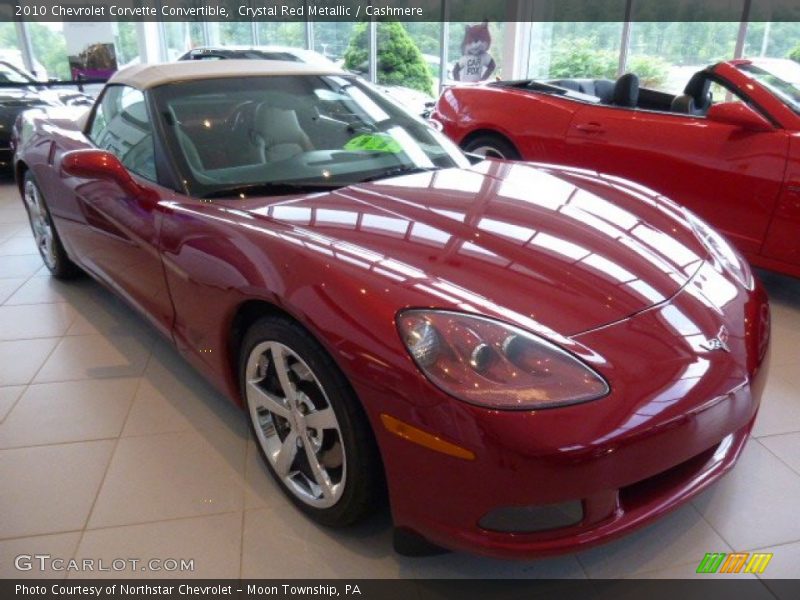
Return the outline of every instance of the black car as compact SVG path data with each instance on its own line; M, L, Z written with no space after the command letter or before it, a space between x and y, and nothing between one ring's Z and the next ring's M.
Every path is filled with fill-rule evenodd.
M6 169L11 166L13 150L10 146L12 129L18 115L23 111L37 107L54 106L91 106L93 101L90 96L75 89L55 88L53 82L41 82L7 62L0 61L0 168Z

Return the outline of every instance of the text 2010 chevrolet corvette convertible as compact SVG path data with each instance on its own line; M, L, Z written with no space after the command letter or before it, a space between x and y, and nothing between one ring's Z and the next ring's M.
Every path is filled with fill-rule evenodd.
M387 489L398 541L407 552L416 540L498 556L535 556L572 550L627 532L685 501L732 467L743 446L756 413L764 379L769 330L768 300L746 264L727 242L689 212L633 183L592 173L487 160L473 165L438 132L397 108L354 77L297 63L222 61L132 67L115 75L91 112L75 121L67 112L27 113L18 122L17 177L41 255L55 277L67 277L81 268L126 298L222 391L245 407L266 464L288 497L309 516L326 525L347 525L364 516Z

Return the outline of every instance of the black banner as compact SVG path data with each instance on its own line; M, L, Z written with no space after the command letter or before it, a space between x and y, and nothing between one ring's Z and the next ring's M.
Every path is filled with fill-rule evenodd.
M486 20L497 22L540 22L575 21L582 22L637 21L753 21L800 21L800 0L165 0L0 0L0 21L177 21L257 22L262 21L357 21L372 20L476 22Z
M371 580L91 580L0 580L0 596L5 600L84 600L91 598L106 600L143 600L155 598L175 598L205 600L230 598L238 600L320 600L328 598L363 600L442 600L451 598L461 600L532 600L551 597L560 600L631 600L641 598L649 600L706 600L720 598L728 600L752 600L797 599L800 595L800 580L718 579L709 574L709 579L697 580Z

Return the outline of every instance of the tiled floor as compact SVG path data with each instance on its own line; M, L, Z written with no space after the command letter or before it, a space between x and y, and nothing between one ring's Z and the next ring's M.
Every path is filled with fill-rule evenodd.
M25 576L12 565L18 554L46 554L63 558L128 558L194 559L194 577L621 577L690 577L705 552L768 549L776 554L765 575L773 577L800 576L800 353L800 281L763 273L773 301L774 345L772 372L753 438L734 472L697 499L655 524L620 541L579 554L541 561L505 562L459 554L417 559L400 558L391 551L389 517L384 513L354 530L335 532L315 526L288 504L260 465L243 414L212 390L174 351L117 299L87 278L66 285L50 279L36 253L15 189L8 182L0 184L0 578ZM163 576L163 572L133 572L133 576Z

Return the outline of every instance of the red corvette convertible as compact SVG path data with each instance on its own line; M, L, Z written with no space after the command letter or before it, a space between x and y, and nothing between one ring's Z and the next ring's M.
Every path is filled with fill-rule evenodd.
M682 94L676 96L640 87L636 75L626 74L617 81L583 79L501 82L480 86L451 88L443 94L432 117L443 125L445 133L468 151L508 158L571 165L629 178L663 194L693 210L725 234L753 264L800 277L800 69L793 61L762 59L723 62L694 74Z
M445 137L348 74L295 63L223 61L133 67L116 74L88 115L28 111L17 124L16 174L44 262L55 277L67 278L82 270L112 288L149 319L203 374L246 410L263 459L287 496L306 514L324 524L342 526L364 517L388 490L399 551L420 552L429 544L501 556L534 556L572 550L630 531L687 500L734 466L755 417L765 376L770 317L765 294L738 253L693 214L622 179L562 168L544 168L490 161L473 164Z

